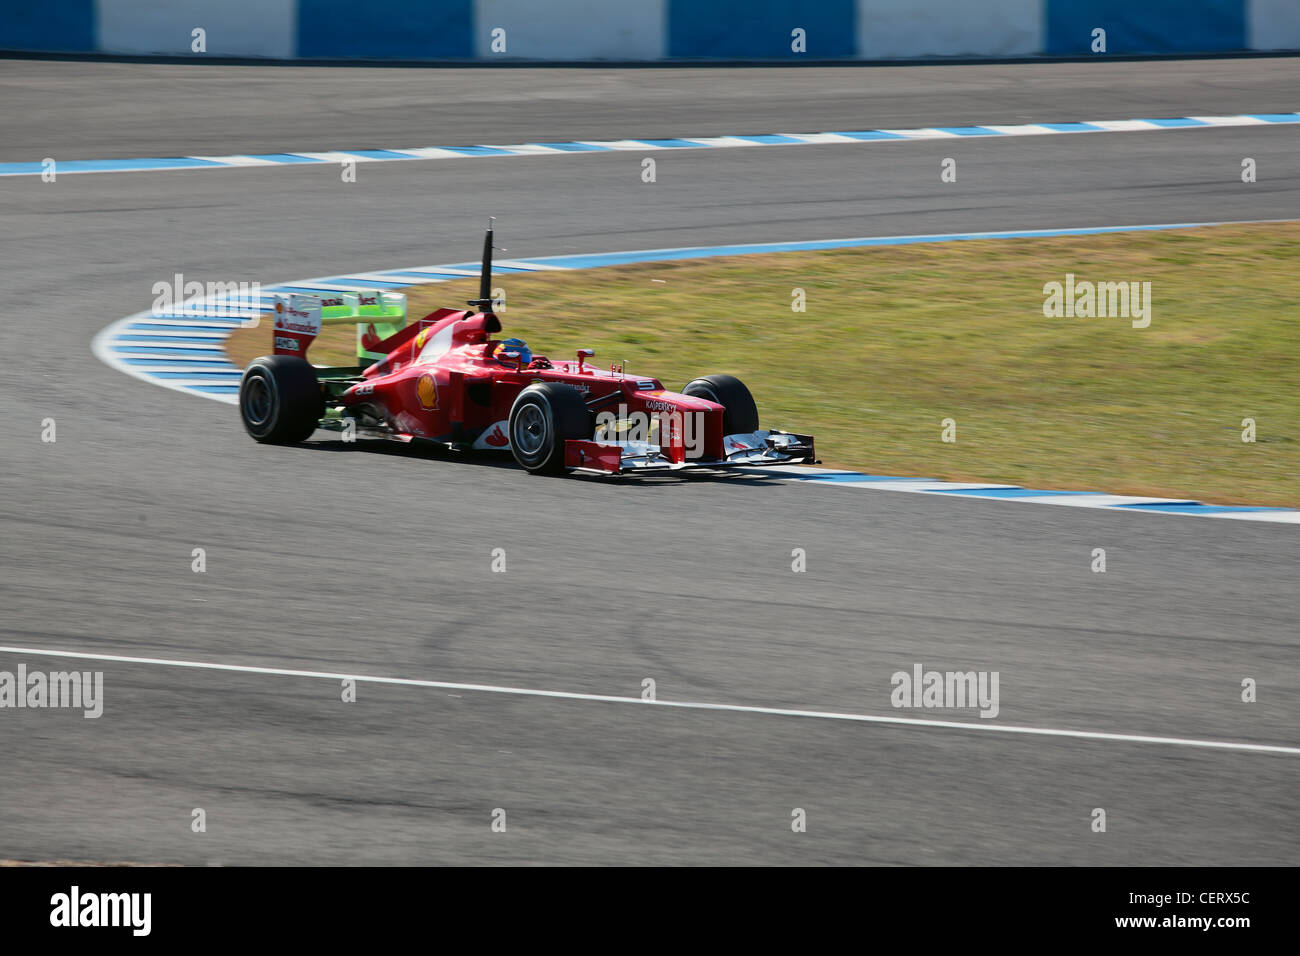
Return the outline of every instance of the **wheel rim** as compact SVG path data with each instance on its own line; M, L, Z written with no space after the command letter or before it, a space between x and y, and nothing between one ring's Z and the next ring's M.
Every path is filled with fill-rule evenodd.
M241 399L244 415L251 425L258 426L264 425L270 417L272 406L272 395L263 377L259 375L253 375L245 383Z
M547 437L548 428L545 416L537 405L529 404L519 409L513 428L512 443L523 455L532 456L540 452L544 447Z

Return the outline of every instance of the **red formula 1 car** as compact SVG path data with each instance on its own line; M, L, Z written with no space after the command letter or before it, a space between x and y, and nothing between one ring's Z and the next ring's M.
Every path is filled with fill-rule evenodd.
M709 375L693 380L679 393L666 390L656 378L589 366L592 350L578 350L575 361L553 361L532 353L520 339L494 339L502 327L490 300L492 229L485 239L479 299L467 303L484 311L439 309L413 325L404 324L404 297L366 291L332 297L296 296L276 300L274 354L253 360L243 372L238 402L245 427L258 442L291 443L306 440L318 427L342 431L345 436L434 441L459 448L510 451L521 466L533 473L557 474L567 471L603 474L815 462L813 437L760 428L756 405L746 386L730 375ZM358 323L358 366L339 368L316 367L307 361L304 353L323 325L336 321Z

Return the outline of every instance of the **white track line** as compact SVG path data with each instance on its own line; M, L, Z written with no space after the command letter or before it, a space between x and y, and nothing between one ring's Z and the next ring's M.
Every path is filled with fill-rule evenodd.
M784 132L776 134L806 144L830 144L853 143L862 142L853 137L838 133L793 133ZM700 140L692 139L691 142L700 142Z
M578 141L571 143L481 144L457 147L379 148L383 156L361 155L371 149L282 152L262 155L244 154L221 156L146 157L120 160L79 160L60 172L78 174L313 165L324 163L473 158L483 156L525 156L577 154L621 150L645 151L684 148L680 145L660 145L645 139L606 141ZM1170 117L1165 120L1191 119L1197 121L1186 125L1153 119L1104 120L1065 125L1072 128L1053 128L1044 124L975 124L980 136L1070 135L1090 132L1157 131L1229 127L1292 126L1300 122L1296 114L1282 114L1271 120L1243 114L1238 116ZM774 141L733 136L668 138L688 148L715 148L764 145L775 146L810 144L863 144L963 138L965 134L953 130L967 127L940 127L774 134L785 138ZM0 163L0 177L37 175L43 171L33 163ZM167 165L174 160L201 160L205 165ZM891 134L886 137L854 136L850 132ZM594 146L594 150L564 149L573 145ZM78 162L92 164L92 168L77 168ZM473 152L482 148L493 152Z
M706 147L714 148L729 147L747 147L764 145L752 140L745 140L735 136L720 136L718 137L690 137L687 141ZM851 137L846 138L855 142L859 142Z
M477 277L481 275L481 270L475 269L455 268L454 267L436 266L419 266L402 269L386 270L386 274L392 275L393 273L410 274L425 274L448 275L472 277ZM298 285L301 283L282 283L286 285Z
M1238 751L1300 755L1300 747L1196 739L952 721L715 703L665 700L646 701L640 698L481 684L474 684L280 668L66 651L28 647L0 646L0 653L18 654L232 672L341 681L350 680L376 684L466 691L579 701L654 706L682 709L793 717L1055 737L1128 743L1142 743Z
M663 150L672 149L673 147L654 145L638 140L626 140L600 141L576 141L582 145L594 146L605 150L626 151Z
M284 164L271 160L263 159L248 155L227 155L225 156L194 156L190 158L225 164L223 167L198 167L203 168L257 167L280 166Z
M146 330L126 328L119 335L119 341L125 340L125 345L138 341L142 342L147 338L199 340L211 340L224 341L237 326L228 326L223 329L209 328L196 331L193 326L184 327L176 325L175 330Z
M936 128L890 129L882 128L876 131L912 140L929 139L949 139L962 138L959 134Z
M1300 511L1266 512L1241 512L1215 513L1203 515L1203 517L1237 520L1250 520L1268 522L1300 524Z
M388 291L396 291L395 289L375 286L367 286L364 282L352 283L347 282L343 283L321 280L305 280L298 283L285 283L285 285L327 292L348 292L367 291L371 292Z
M571 151L552 146L548 146L540 144L519 144L515 145L503 144L477 144L487 148L509 150L515 155L523 156L562 155Z
M1032 124L1018 125L1007 125L981 124L984 128L1007 135L1019 136L1032 135L1061 135L1058 131L1042 126Z
M1089 125L1100 127L1104 130L1113 132L1132 131L1148 131L1159 128L1157 124L1139 120L1112 120L1110 121L1087 121Z
M496 266L518 269L531 272L540 271L572 271L570 267L539 263L521 260L496 260L494 264Z
M1276 125L1252 116L1245 115L1227 116L1191 116L1186 118L1200 121L1213 126L1249 126Z
M356 162L371 162L384 161L379 158L358 155L344 151L328 151L318 152L298 151L290 154L329 163Z
M465 158L465 154L441 147L424 147L425 148L397 149L387 150L391 152L400 153L418 159Z

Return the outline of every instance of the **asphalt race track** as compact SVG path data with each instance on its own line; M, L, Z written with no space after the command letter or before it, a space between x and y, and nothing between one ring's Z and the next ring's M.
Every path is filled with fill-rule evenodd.
M0 178L3 257L0 645L632 698L653 678L659 699L860 715L934 717L889 706L890 673L913 666L1000 671L1002 725L1181 738L1184 744L1085 739L366 682L346 705L337 679L102 661L105 716L11 709L0 715L0 858L204 863L1285 864L1300 854L1295 802L1300 755L1189 746L1189 741L1300 745L1298 539L1289 525L1033 506L733 478L610 482L536 479L513 467L326 441L292 449L255 445L232 407L155 388L100 364L88 342L109 321L149 306L153 282L173 276L272 281L474 258L487 214L511 256L845 236L1296 217L1300 212L1300 129L1287 127L657 153L658 182L642 184L639 153L363 165L351 185L331 166ZM1257 113L1297 109L1294 58L1142 63L740 70L393 70L0 61L0 161L117 157ZM1 651L0 669L70 667L73 661ZM959 148L960 182L941 187L938 163ZM576 347L557 316L551 353ZM1240 703L1241 678L1259 680L1258 703ZM1259 183L1239 181L1244 156L1258 160ZM807 549L808 573L790 573L793 547ZM1107 549L1108 574L1090 573L1094 547ZM489 573L495 547L507 551L507 573ZM791 833L792 809L807 810L807 833ZM1107 809L1108 832L1090 832L1095 807ZM207 573L191 572L193 548L206 548ZM56 419L57 442L40 441L42 419ZM207 833L191 832L192 809L206 810ZM494 808L507 811L507 832L490 829ZM701 290L701 318L722 307Z

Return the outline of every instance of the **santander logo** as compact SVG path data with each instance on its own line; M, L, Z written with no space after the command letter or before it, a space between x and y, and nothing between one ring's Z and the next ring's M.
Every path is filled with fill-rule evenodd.
M275 327L281 330L295 332L313 333L317 330L315 324L309 321L293 321L294 318L307 319L307 313L287 309L288 315L292 318L287 318L277 315Z
M508 438L501 430L499 424L494 427L492 432L484 439L487 444L496 447L502 447L508 444Z

